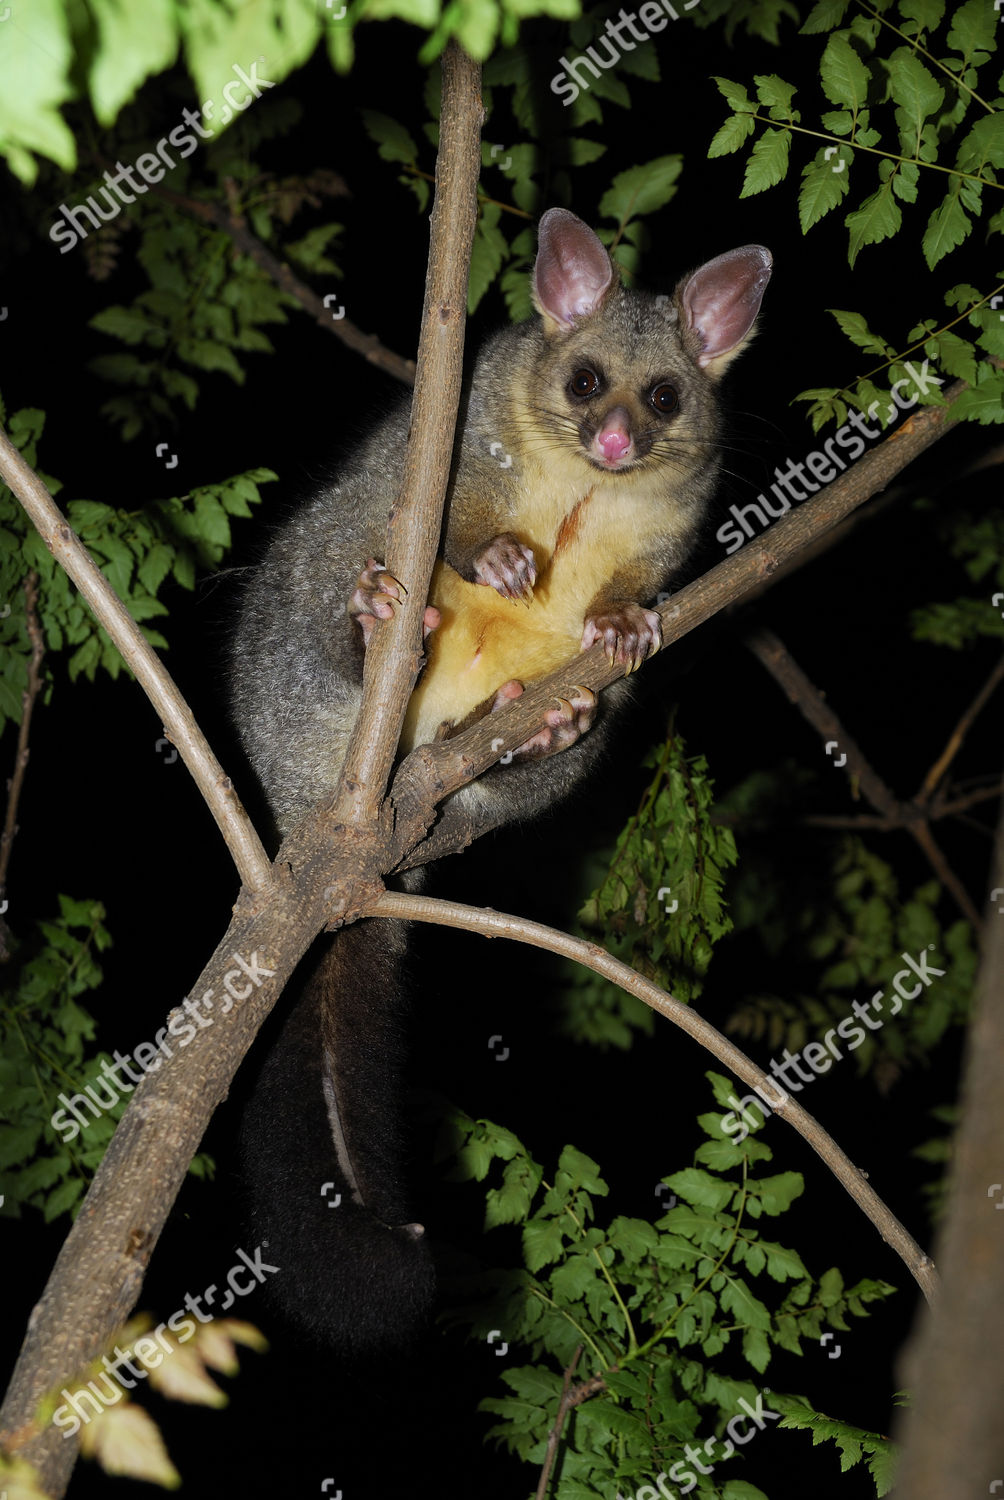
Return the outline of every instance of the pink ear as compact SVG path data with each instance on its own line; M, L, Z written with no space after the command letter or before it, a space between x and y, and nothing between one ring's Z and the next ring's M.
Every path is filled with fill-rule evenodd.
M535 305L546 319L567 328L596 310L613 282L613 268L606 250L598 238L586 224L567 210L555 208L546 212L540 221L538 254L534 269L533 284Z
M750 245L725 253L696 270L683 286L681 298L686 323L697 332L702 346L697 362L704 366L735 349L744 341L756 318L772 268L772 256L764 246Z

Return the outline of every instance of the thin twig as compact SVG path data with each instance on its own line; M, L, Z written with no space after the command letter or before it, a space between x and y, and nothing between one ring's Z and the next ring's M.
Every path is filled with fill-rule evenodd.
M477 910L461 903L385 891L368 908L365 915L422 920L481 933L487 937L503 936L571 958L620 986L681 1028L752 1088L763 1091L772 1111L786 1120L814 1149L905 1264L930 1302L938 1284L932 1260L865 1180L864 1175L811 1115L780 1090L776 1082L689 1005L684 1005L595 944L521 917L489 910Z
M278 259L247 227L242 215L217 204L178 193L161 185L152 185L152 191L184 212L212 225L227 234L240 251L247 255L285 292L297 300L326 332L332 334L371 363L409 386L415 383L415 362L386 347L375 335L366 333L347 317L336 318L319 295L298 277L288 265Z
M1002 656L988 679L961 717L951 734L944 750L925 777L917 800L927 800L931 797L963 743L972 724L1004 677L1004 656Z
M781 687L805 719L827 740L827 752L834 745L841 758L834 765L846 763L848 776L856 783L882 819L884 828L902 827L916 840L942 884L953 898L978 935L982 933L983 925L981 916L958 877L953 872L930 830L927 808L921 802L901 802L875 772L861 749L826 702L822 694L797 664L779 638L765 627L758 626L746 638L747 646Z
M546 1452L534 1500L545 1500L552 1470L556 1458L562 1430L569 1410L572 1404L569 1397L573 1375L583 1350L581 1343L576 1349L571 1361L564 1371L563 1385L554 1423L548 1435Z

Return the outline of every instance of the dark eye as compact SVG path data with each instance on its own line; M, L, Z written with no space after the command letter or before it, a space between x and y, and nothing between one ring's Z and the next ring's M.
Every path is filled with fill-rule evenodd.
M679 404L679 397L676 388L668 383L663 383L654 387L649 395L650 403L656 411L662 414L670 414L676 410Z
M578 399L588 398L598 390L601 381L595 372L586 367L577 371L568 383L569 394Z

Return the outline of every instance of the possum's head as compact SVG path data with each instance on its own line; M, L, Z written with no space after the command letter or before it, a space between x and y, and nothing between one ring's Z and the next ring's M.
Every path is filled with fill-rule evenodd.
M564 209L550 209L540 221L538 254L532 277L533 301L540 315L541 348L525 395L538 425L566 449L574 441L582 460L604 474L630 473L670 464L684 480L687 468L705 463L717 432L717 383L725 368L749 341L771 270L771 254L762 246L746 246L723 254L681 279L671 297L624 290L603 243L585 223Z

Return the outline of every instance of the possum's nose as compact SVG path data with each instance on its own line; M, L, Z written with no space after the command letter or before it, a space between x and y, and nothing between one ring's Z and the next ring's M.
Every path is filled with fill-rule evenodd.
M622 462L629 456L632 446L629 413L622 407L616 407L608 414L593 441L598 457L606 463L612 465Z

